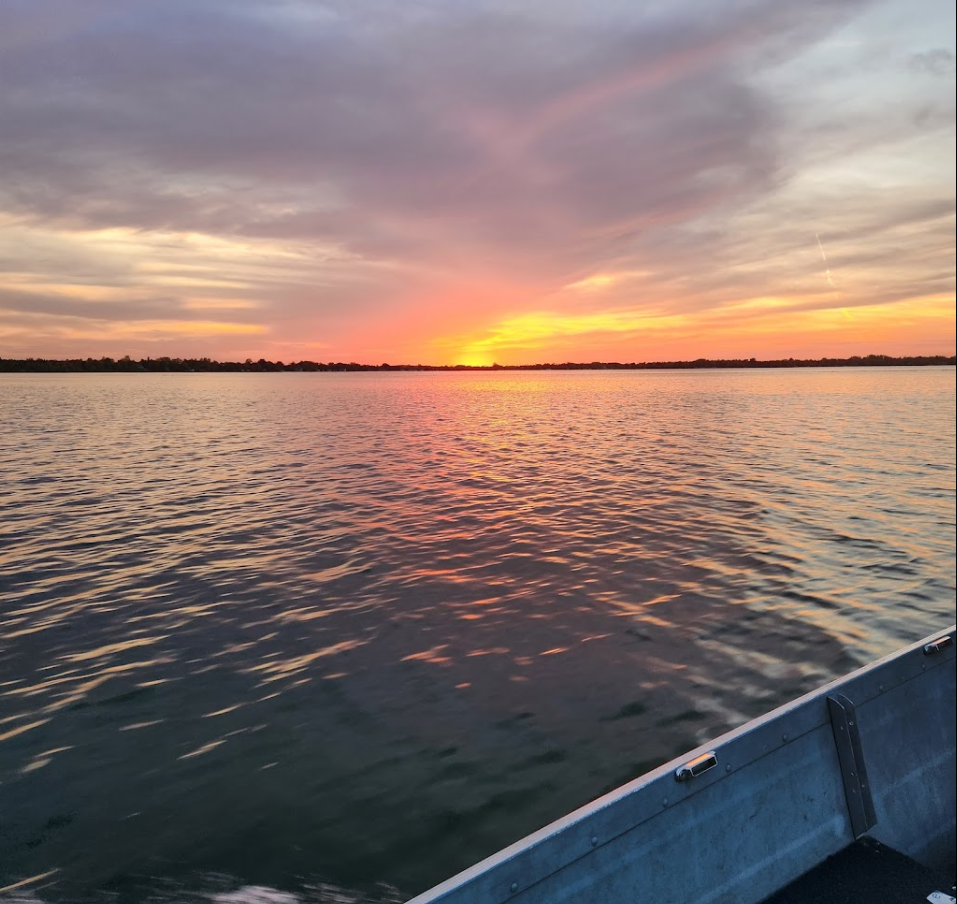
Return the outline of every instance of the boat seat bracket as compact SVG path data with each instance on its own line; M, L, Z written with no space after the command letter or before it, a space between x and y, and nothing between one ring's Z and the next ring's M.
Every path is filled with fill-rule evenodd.
M838 755L851 825L855 839L860 838L877 822L873 799L867 775L857 718L853 702L842 693L826 697L831 724Z

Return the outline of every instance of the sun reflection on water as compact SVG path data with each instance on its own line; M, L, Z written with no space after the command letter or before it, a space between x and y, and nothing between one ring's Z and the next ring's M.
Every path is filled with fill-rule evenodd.
M253 850L291 883L315 876L347 884L364 870L411 892L718 732L954 619L954 389L952 369L938 372L231 375L11 378L2 387L15 403L0 445L7 491L0 505L0 808L17 830L0 838L0 887L56 869L56 887L105 887L120 874L151 875L162 869L243 871Z

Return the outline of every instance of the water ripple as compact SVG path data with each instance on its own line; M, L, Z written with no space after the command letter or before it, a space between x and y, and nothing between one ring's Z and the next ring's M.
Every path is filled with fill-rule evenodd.
M602 792L725 729L954 620L954 369L875 371L485 374L4 375L0 381L2 495L0 523L0 888L42 877L42 900L173 900L202 875L236 876L202 900L314 900L310 888L338 889L346 901L396 900L435 881Z

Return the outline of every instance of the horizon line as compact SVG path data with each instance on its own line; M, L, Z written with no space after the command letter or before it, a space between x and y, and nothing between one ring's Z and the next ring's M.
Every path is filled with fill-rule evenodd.
M116 360L108 356L80 358L0 358L0 372L16 373L45 372L217 372L351 372L374 371L442 371L599 370L648 370L825 367L922 366L957 365L957 355L922 355L896 356L871 354L843 357L758 359L754 358L699 358L691 360L640 362L572 362L554 363L469 365L465 364L367 364L355 362L317 362L309 360L287 363L260 358L256 362L247 357L244 362L214 360L208 357L193 358L167 357L132 359L128 354Z

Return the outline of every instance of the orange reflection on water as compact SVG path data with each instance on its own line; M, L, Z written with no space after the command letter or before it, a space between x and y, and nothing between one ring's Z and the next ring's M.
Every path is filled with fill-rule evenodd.
M10 730L4 733L0 734L0 742L7 740L32 730L45 724L51 720L48 719L41 719Z
M245 670L249 673L262 673L266 675L260 684L266 684L289 677L303 670L315 661L346 652L365 645L368 641L352 640L345 640L319 649L307 654L287 659L275 661L271 659Z
M448 665L452 660L450 657L439 655L448 648L448 644L442 644L432 647L431 649L412 654L402 657L400 661L420 661L443 665Z

